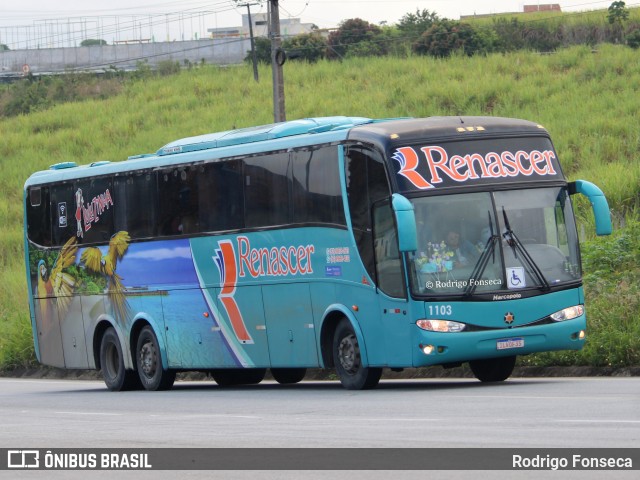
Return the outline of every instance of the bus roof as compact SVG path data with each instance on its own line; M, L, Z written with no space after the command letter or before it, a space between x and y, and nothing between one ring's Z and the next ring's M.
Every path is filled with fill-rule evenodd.
M294 148L316 143L325 143L344 140L362 141L375 144L386 150L390 144L399 142L410 143L419 139L432 138L444 139L449 137L458 138L462 135L473 137L488 135L546 134L543 128L535 123L516 119L493 117L438 117L416 118L374 119L362 117L333 116L329 117L308 118L260 126L232 130L179 139L160 148L157 152L130 156L126 161L98 161L82 167L71 161L54 164L47 170L34 173L27 181L25 186L126 171L165 167L176 163L175 154L188 154L183 159L185 163L206 160L199 152L216 151L212 158L250 154L263 151Z
M348 136L349 140L368 142L380 145L385 151L390 143L395 144L399 143L410 144L420 141L437 139L441 140L485 137L491 135L507 136L524 135L548 135L543 126L533 122L510 118L478 116L447 116L445 117L436 117L405 119L401 119L391 122L372 123L356 127L350 131Z
M169 154L238 145L300 135L321 133L330 131L345 130L360 125L371 123L373 119L358 117L338 117L329 117L309 118L279 123L220 132L181 139L168 144L161 148L156 154L160 156Z

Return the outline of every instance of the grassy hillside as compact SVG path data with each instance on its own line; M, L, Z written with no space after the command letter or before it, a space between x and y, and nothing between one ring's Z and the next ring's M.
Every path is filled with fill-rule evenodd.
M640 208L640 135L637 124L637 113L640 109L640 65L638 53L624 46L603 46L594 54L590 48L572 48L550 56L526 53L440 60L429 58L356 58L342 62L320 62L314 65L287 63L285 69L287 118L292 119L311 116L344 115L375 117L448 115L452 114L509 116L529 119L543 124L552 134L565 172L572 178L585 178L598 184L608 196L618 225L626 224L613 239L592 241L590 213L582 202L579 207L580 227L585 241L585 263L601 270L601 277L588 276L587 292L593 297L589 348L579 354L542 356L535 361L550 363L566 362L589 364L640 365L638 285L640 254L636 224ZM0 368L27 364L34 360L28 314L22 240L22 186L29 173L69 159L82 164L102 160L121 160L132 154L152 152L176 138L272 122L271 71L261 66L260 83L254 83L250 66L227 68L203 67L164 78L140 80L126 85L121 94L108 99L65 104L46 111L0 121L0 160L3 174L0 178L0 280L2 287L0 301ZM608 357L602 346L610 344L632 355ZM620 293L628 301L619 309Z

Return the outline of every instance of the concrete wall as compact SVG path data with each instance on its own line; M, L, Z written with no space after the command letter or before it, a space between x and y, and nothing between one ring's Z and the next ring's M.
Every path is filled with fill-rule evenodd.
M204 60L208 64L240 64L250 49L250 39L202 39L202 40L95 46L85 47L17 50L0 52L0 75L13 76L22 74L27 70L34 74L60 73L69 70L106 70L113 66L120 70L134 70L138 61L146 61L152 67L163 61L177 61L182 65L186 59L192 63L198 63Z
M556 11L560 12L562 7L558 4L538 4L536 5L524 5L524 10L523 8L524 13L529 13L547 11Z

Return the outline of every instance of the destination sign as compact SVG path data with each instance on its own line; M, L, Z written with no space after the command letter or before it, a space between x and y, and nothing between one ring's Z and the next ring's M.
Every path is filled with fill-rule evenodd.
M563 179L557 158L550 141L542 136L532 138L518 138L432 143L423 145L401 146L394 149L391 155L401 190L430 190L447 187L488 183L518 182L530 180L552 180Z

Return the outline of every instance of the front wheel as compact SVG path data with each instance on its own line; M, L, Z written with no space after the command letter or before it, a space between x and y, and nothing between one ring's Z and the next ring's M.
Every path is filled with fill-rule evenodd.
M338 325L335 332L333 342L333 359L337 374L342 384L346 389L353 390L370 389L375 387L379 382L382 372L382 368L363 367L359 344L353 328L350 322L344 317Z
M101 340L100 349L100 365L105 384L110 391L122 391L140 388L140 384L137 373L134 371L125 369L124 358L118 335L113 327L109 327L105 332Z
M509 356L511 357L506 357L486 359L470 361L469 364L474 376L482 382L497 382L506 380L512 373L516 362L516 356Z
M294 384L302 381L306 374L307 368L272 368L271 373L273 377L278 383L283 384Z
M147 325L142 330L138 338L136 352L137 369L142 386L147 390L153 391L170 389L173 385L176 376L176 372L171 370L163 370L159 344L156 336L152 328Z

